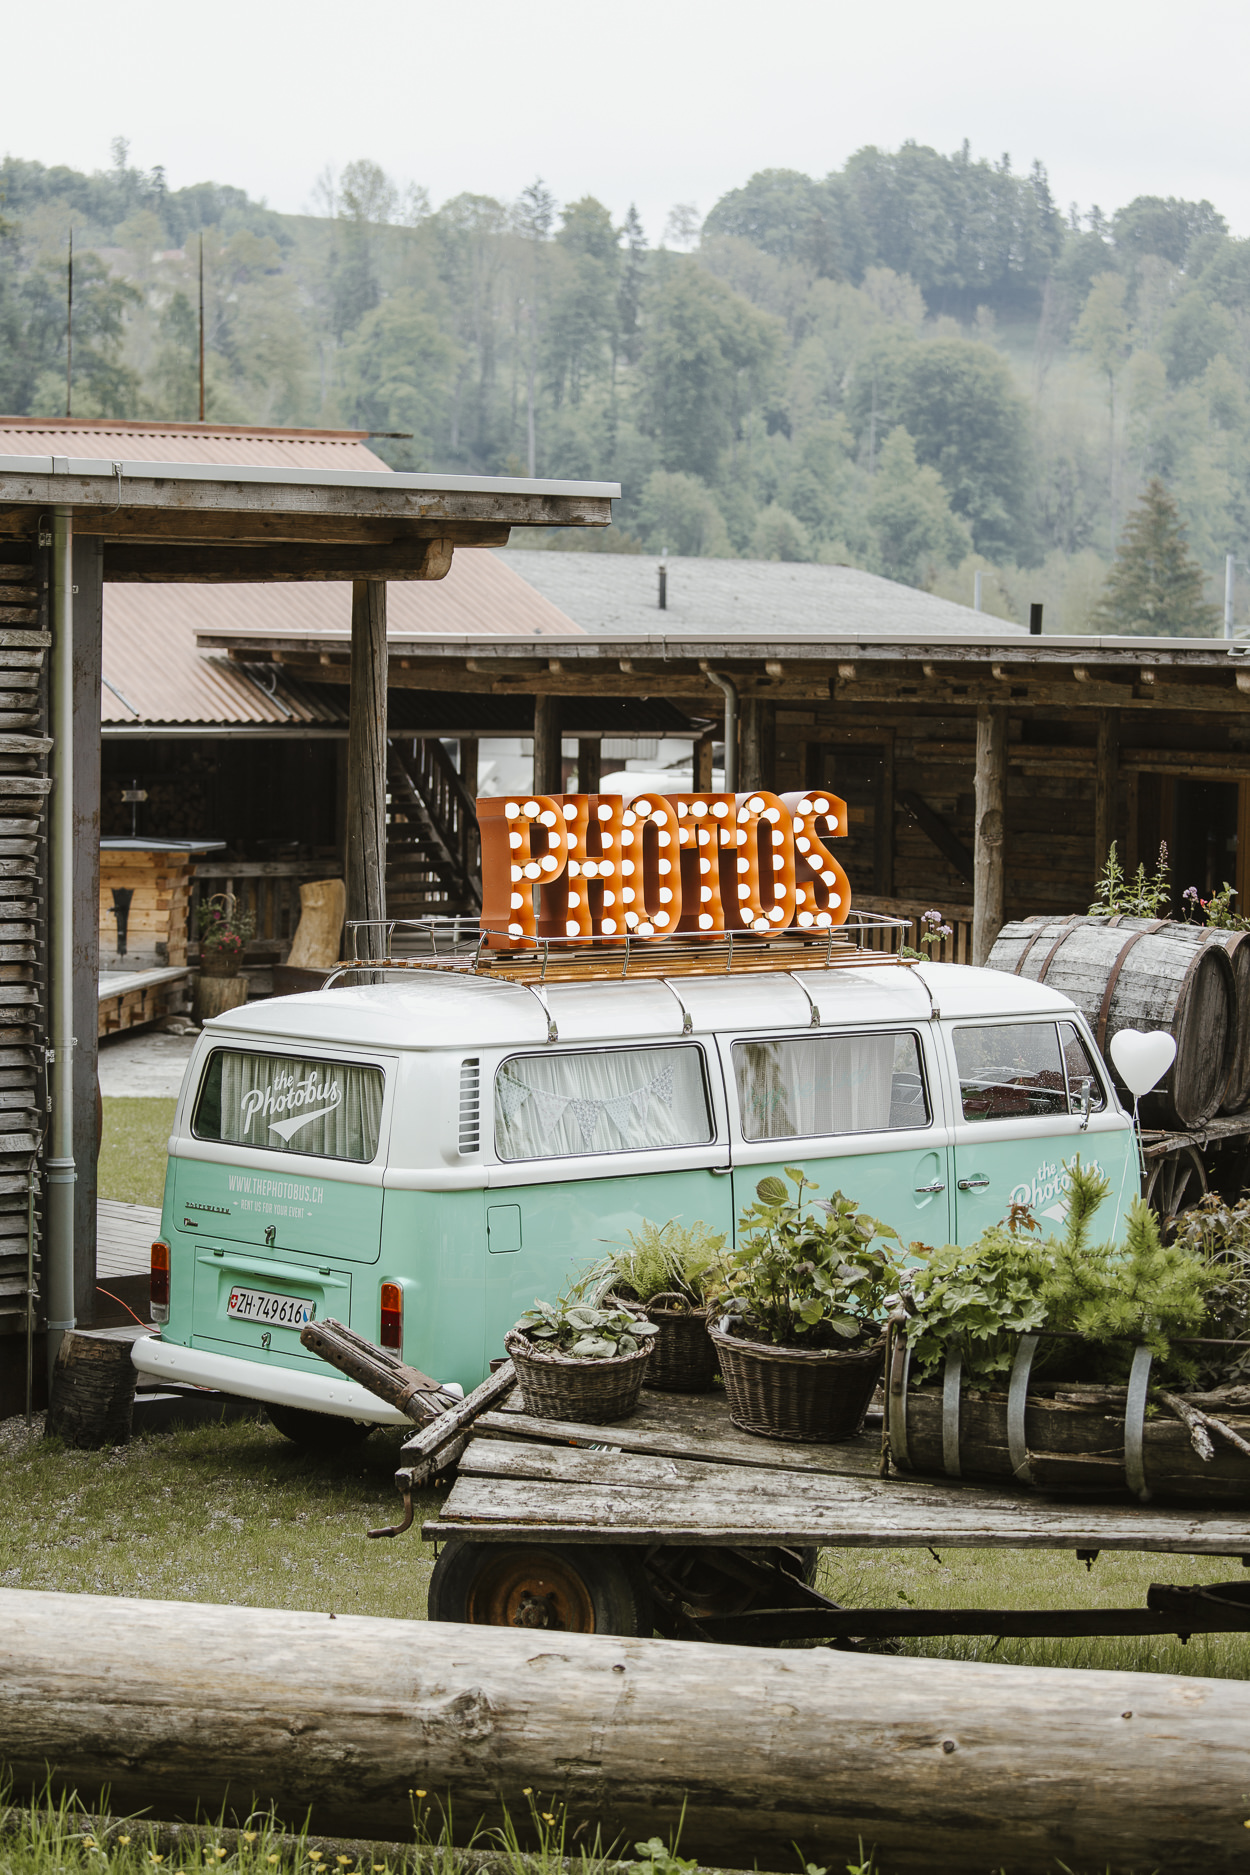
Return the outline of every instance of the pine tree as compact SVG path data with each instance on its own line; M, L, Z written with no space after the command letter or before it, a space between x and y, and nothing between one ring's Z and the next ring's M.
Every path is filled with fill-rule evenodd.
M1091 622L1092 629L1113 634L1136 635L1212 636L1220 619L1218 608L1204 600L1202 568L1190 550L1175 501L1158 478L1153 478L1126 524L1118 554Z

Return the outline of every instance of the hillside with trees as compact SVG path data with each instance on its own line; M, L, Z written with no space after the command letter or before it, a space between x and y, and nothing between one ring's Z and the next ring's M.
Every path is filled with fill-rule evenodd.
M1250 538L1250 242L1233 238L1213 205L1143 196L1112 213L1058 209L1044 173L918 147L861 150L825 179L767 170L721 198L703 220L683 206L653 242L631 208L620 221L592 196L560 205L537 180L512 201L463 194L437 207L366 160L320 178L309 214L279 215L232 186L168 189L162 171L139 172L119 140L111 168L90 176L8 157L0 166L0 408L14 414L64 414L66 247L72 225L75 245L74 414L193 420L197 412L198 262L203 238L209 419L367 428L394 467L618 478L626 491L609 549L848 562L967 601L980 568L987 610L1021 618L1041 598L1050 628L1091 628L1126 522L1153 483L1169 497L1214 599L1225 559ZM1202 595L1188 590L1176 630L1210 629Z

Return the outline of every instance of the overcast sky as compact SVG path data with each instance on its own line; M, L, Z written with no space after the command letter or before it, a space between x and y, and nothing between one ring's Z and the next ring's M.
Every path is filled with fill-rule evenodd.
M1250 8L1233 0L1059 0L1033 9L979 0L772 0L639 0L607 6L488 0L435 8L426 1L222 0L188 7L157 0L61 0L57 8L6 8L3 143L9 154L88 170L108 165L111 138L126 136L137 166L164 164L171 187L208 179L234 184L286 211L309 206L317 173L363 155L428 188L435 203L464 190L510 198L539 174L561 201L592 192L620 215L633 199L654 242L673 204L693 202L701 212L760 167L789 167L820 176L867 142L893 148L909 137L949 152L968 137L975 154L1046 163L1059 205L1098 203L1106 212L1141 193L1211 198L1238 234L1250 234L1250 168L1245 127Z

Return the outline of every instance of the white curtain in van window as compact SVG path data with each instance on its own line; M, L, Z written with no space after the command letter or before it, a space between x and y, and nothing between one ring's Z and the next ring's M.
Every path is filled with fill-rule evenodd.
M914 1039L910 1036L860 1034L734 1044L733 1057L743 1135L751 1141L890 1129L896 1050L903 1044L902 1072L918 1073ZM895 1124L924 1124L924 1112Z
M372 1161L377 1151L383 1096L383 1075L379 1069L342 1063L225 1051L221 1055L221 1140L226 1142L361 1162Z
M713 1137L699 1053L693 1046L513 1058L502 1066L496 1078L495 1128L499 1158L513 1160L656 1148L707 1142Z

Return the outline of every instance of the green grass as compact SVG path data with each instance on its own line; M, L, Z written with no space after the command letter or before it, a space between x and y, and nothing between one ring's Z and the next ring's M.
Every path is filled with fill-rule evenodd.
M397 1540L368 1541L365 1529L395 1522L401 1505L392 1483L403 1432L376 1431L348 1460L320 1461L309 1457L260 1419L139 1437L127 1447L82 1453L27 1433L20 1417L0 1422L0 1585L7 1587L424 1619L432 1553L414 1531ZM418 1520L433 1513L432 1494L417 1500Z
M105 1199L159 1206L162 1201L167 1155L166 1147L176 1107L175 1098L132 1097L111 1097L103 1100L103 1130L98 1169L98 1195Z

